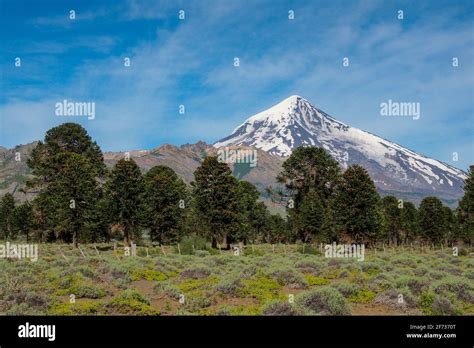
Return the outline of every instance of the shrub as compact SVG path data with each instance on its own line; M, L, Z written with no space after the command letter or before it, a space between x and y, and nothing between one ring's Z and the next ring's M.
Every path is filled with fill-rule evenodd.
M365 290L361 289L361 290L356 291L353 295L349 296L349 301L359 303L368 303L372 301L375 297L376 296L375 292L369 290Z
M344 296L347 297L354 295L359 291L362 289L357 285L352 283L340 282L342 283L338 283L333 286L334 287Z
M423 291L428 288L430 282L425 278L424 277L402 276L396 280L395 285L399 288L407 286L410 290L413 293L417 295L421 293Z
M302 275L302 274L295 270L290 268L279 268L281 269L276 269L268 271L267 275L278 282L281 286L288 286L291 288L305 288L307 285L306 279Z
M200 236L196 235L190 235L192 236L187 236L180 241L180 246L181 254L186 255L192 255L194 254L196 250L208 250L207 241L206 239ZM177 246L176 248L176 252L178 252Z
M271 301L266 303L263 307L262 312L263 315L276 316L294 316L299 314L297 310L296 310L294 306L287 302L273 301Z
M210 269L201 267L197 268L187 269L180 273L180 277L182 278L189 279L200 279L208 277L211 273Z
M198 296L187 296L189 297L185 297L184 307L188 310L192 312L196 311L200 309L208 307L211 305L211 301L208 297Z
M474 293L472 284L465 279L455 276L448 276L432 284L432 288L435 293L440 295L446 293L446 292L455 294L457 298L469 302L474 302Z
M423 313L428 315L432 314L432 305L434 301L436 295L429 291L421 293L420 298L420 306Z
M156 315L160 314L159 312L150 307L150 303L148 299L147 299L137 291L130 289L124 291L118 296L111 300L106 306L109 309L114 312L121 314L127 314L150 315Z
M88 298L95 299L103 297L106 295L106 291L102 288L99 286L92 284L85 283L81 283L74 286L69 289L70 293L75 295L75 297L80 298Z
M240 281L240 277L234 275L230 275L220 280L219 283L214 286L214 290L219 293L227 295L236 295L238 290L238 289L242 287L242 285Z
M312 286L315 285L327 285L329 282L329 280L319 277L311 275L305 275L304 277L308 285Z
M454 315L459 314L454 307L450 300L444 297L442 297L436 296L434 300L431 307L433 316L434 315Z
M346 315L351 314L351 310L346 300L336 289L329 287L324 287L322 288L318 288L303 294L299 296L297 302L310 310L315 314L328 315Z
M130 277L132 281L137 281L143 279L150 281L154 280L157 281L164 281L164 280L168 279L167 275L161 272L153 270L145 269L147 270L139 269L135 269L130 272Z
M285 297L283 295L279 295L279 291L281 287L275 280L263 277L259 277L255 279L243 279L242 281L243 287L237 290L237 295L243 297L250 297L255 298L261 302L265 302L269 300L279 299Z

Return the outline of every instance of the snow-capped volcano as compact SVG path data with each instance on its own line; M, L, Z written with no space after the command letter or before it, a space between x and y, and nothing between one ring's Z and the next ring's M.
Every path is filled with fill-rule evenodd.
M399 145L365 131L352 127L340 122L314 106L304 98L294 95L274 106L249 118L228 136L215 143L215 147L243 145L255 147L276 156L285 157L289 156L294 148L301 146L317 146L323 148L344 167L353 164L359 164L366 167L380 191L443 195L448 198L457 199L462 193L462 188L466 174L462 171L442 162L421 155Z

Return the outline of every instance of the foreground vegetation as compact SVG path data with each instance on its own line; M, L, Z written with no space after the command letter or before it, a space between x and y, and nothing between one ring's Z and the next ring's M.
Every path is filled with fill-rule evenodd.
M117 246L115 251L113 244L83 245L79 249L65 244L40 244L38 261L7 259L0 259L0 313L8 315L270 315L457 315L474 315L474 269L473 250L461 249L458 257L453 255L451 249L391 248L366 250L365 261L360 262L355 259L325 258L316 246L306 245L303 253L303 245L248 245L238 257L231 251L215 250L207 246L199 248L188 245L148 248L138 247L137 257L124 256L124 246Z

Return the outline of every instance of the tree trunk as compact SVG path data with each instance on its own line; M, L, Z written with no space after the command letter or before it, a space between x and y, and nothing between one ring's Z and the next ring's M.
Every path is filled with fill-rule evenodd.
M74 248L77 248L78 246L77 237L77 233L75 230L73 233L73 242L72 240Z
M124 242L125 246L130 247L131 245L131 241L129 228L128 226L124 226Z

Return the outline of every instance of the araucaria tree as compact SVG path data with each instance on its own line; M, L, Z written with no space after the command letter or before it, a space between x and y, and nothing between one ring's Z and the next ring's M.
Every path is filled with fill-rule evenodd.
M444 240L447 235L447 228L446 213L443 206L441 201L436 197L427 197L422 200L419 209L419 219L421 234L424 239L428 241L438 243Z
M277 178L278 182L285 185L288 195L291 200L289 205L287 206L289 219L292 225L293 233L303 240L307 240L320 234L323 223L324 211L329 208L329 205L334 193L334 189L340 174L340 169L337 162L321 148L315 147L299 147L293 151L291 155L282 165L283 169Z
M381 228L382 220L380 209L380 198L378 194L374 183L364 168L358 165L348 166L337 186L334 204L334 215L339 229L346 233L355 241L361 243L368 243L373 242Z
M6 193L3 197L0 202L0 236L6 240L14 237L15 233L14 216L15 204L13 195L10 193Z
M88 227L92 222L93 213L97 199L100 195L100 188L97 180L104 175L105 167L101 150L98 146L90 137L82 126L72 123L66 123L48 130L43 142L38 143L27 162L36 178L27 184L41 191L35 199L34 205L38 210L38 215L41 223L40 228L45 231L48 240L60 239L67 242L73 242L75 246L82 237L88 232Z
M150 237L152 241L157 241L161 243L177 241L180 236L189 202L187 195L186 185L171 168L162 165L151 168L144 176L144 225L150 229Z
M193 190L195 208L198 215L203 221L208 230L207 232L212 242L212 247L217 247L218 243L227 249L229 240L238 232L242 218L241 212L239 210L239 187L238 180L232 176L230 168L226 163L220 163L216 156L205 157L200 167L194 172L195 180L192 184Z
M142 208L143 210L142 198L144 190L143 178L139 168L135 162L131 159L122 159L117 162L110 175L105 185L105 193L108 207L107 210L111 218L111 223L119 226L123 233L125 245L130 246L132 241L140 237L140 225L142 217Z
M382 200L382 209L383 209L385 237L389 242L397 245L402 242L402 220L403 222L402 214L403 202L399 202L397 198L393 196L385 196Z

